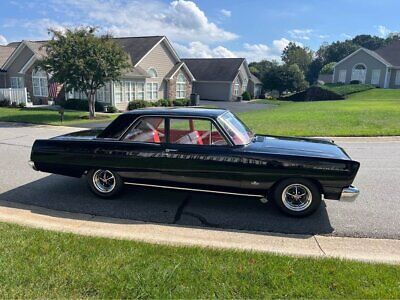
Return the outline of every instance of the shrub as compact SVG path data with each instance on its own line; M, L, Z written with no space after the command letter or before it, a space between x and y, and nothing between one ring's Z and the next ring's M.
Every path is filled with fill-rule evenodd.
M251 96L249 92L248 91L244 91L246 92L243 92L242 96L242 100L247 101L251 100Z
M190 104L190 100L188 99L174 99L176 100L172 100L173 106L189 106Z
M110 113L114 113L118 112L118 109L114 106L107 106L107 111L105 112Z
M350 84L360 84L362 83L358 80L352 80L351 79Z
M12 103L11 101L11 107L13 108L17 108L18 106L17 107L17 102L13 101Z
M26 106L26 104L22 102L18 104L18 107L21 108L25 108Z
M9 107L11 103L10 102L9 100L5 99L1 100L0 101L0 107Z
M156 102L156 106L166 107L170 107L173 106L173 102L171 100L167 99L161 99Z
M345 99L345 97L331 90L323 88L324 87L318 86L313 86L304 91L280 98L281 100L298 101L313 101L334 100L341 100Z
M87 100L77 99L68 99L68 100L63 103L62 103L64 108L66 109L82 111L89 111L89 107L88 102ZM104 104L100 102L96 101L95 104L95 110L99 112L105 111L104 110Z
M132 100L134 101L130 101L128 105L128 110L132 110L136 109L145 108L153 105L149 102L144 100Z

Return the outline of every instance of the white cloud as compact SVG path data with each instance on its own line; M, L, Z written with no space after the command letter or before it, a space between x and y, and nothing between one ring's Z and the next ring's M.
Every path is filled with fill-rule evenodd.
M76 26L83 20L90 24L96 25L100 25L103 30L119 36L167 35L172 41L187 42L191 42L195 39L204 43L222 42L236 39L239 36L234 33L224 30L209 20L203 11L193 1L180 0L176 0L166 4L158 0L137 1L107 0L51 0L58 10L62 8L66 11L70 11L75 12L69 16Z
M377 28L380 36L383 37L387 37L391 32L391 30L386 27L382 25L379 25Z
M231 13L232 15L231 11L225 9L221 9L220 11L223 16L226 17L231 17Z
M197 42L192 42L187 46L178 43L174 43L174 47L180 55L180 56L185 58L188 57L204 58L211 57L237 57L233 52L222 46L218 46L213 48L199 41L195 41Z
M181 57L196 57L200 58L215 57L242 57L246 58L248 62L259 61L264 59L281 61L281 54L283 50L290 42L288 39L282 38L278 40L274 40L270 46L265 44L251 44L247 43L243 44L242 49L237 51L230 50L222 46L212 47L199 41L192 42L187 46L178 43L174 43L174 47ZM302 45L301 43L297 43L298 45Z
M5 36L0 34L0 45L4 45L8 44L8 42Z
M295 39L308 40L310 40L312 33L313 35L314 30L312 29L292 29L294 30L289 30L288 32L291 37Z
M347 39L352 39L353 37L353 36L346 33L341 33L340 36Z

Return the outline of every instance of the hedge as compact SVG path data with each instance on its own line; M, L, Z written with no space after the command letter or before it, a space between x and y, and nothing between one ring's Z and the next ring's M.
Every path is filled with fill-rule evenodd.
M87 100L75 99L69 99L65 101L59 104L66 109L82 111L89 111L89 107L88 102ZM100 102L96 101L95 104L95 110L99 112L103 112L104 110L104 104Z
M136 100L130 101L128 105L128 110L132 110L137 109L149 107L162 107L183 106L189 106L190 102L190 100L186 99L176 99L172 100L166 99L161 99L157 101Z

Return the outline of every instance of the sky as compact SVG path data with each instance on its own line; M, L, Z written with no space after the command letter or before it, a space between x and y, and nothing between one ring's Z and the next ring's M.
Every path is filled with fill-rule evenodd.
M317 50L322 43L348 39L359 34L368 34L386 37L390 32L400 32L400 0L281 0L277 1L259 0L146 0L139 1L127 0L0 0L0 46L13 41L49 39L48 28L63 29L67 27L72 28L78 26L97 26L101 32L121 36L166 35L181 57L245 57L250 62L265 59L279 59L282 50L291 41Z

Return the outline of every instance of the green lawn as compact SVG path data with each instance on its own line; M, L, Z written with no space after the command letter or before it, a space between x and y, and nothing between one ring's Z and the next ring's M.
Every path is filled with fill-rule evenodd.
M16 298L272 298L304 297L309 298L400 298L400 266L370 264L333 259L296 258L262 253L214 250L191 247L176 247L155 245L136 242L79 236L70 234L45 231L0 223L0 294L3 299Z
M111 114L97 113L97 118L94 120L88 120L86 117L88 116L88 112L74 111L65 111L64 118L64 122L61 124L59 112L57 111L41 109L24 108L26 109L16 108L8 108L0 107L0 121L14 122L35 123L41 124L60 125L68 125L111 120L115 118L117 114Z
M377 136L400 135L400 90L393 90L374 89L349 95L347 100L311 102L297 102L275 101L280 104L274 108L253 112L247 112L238 114L244 122L257 133L276 135L309 136Z

